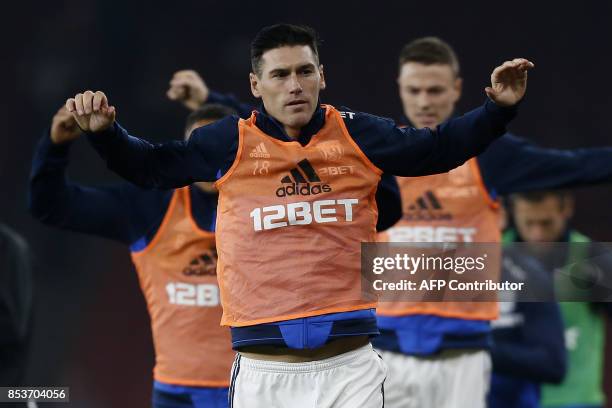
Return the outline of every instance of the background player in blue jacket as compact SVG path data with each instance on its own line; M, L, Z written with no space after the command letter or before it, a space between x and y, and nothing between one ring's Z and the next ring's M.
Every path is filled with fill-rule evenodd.
M218 192L208 183L199 183L180 190L145 190L129 183L95 187L76 184L66 177L70 148L82 134L72 116L63 106L56 114L49 129L44 132L36 149L32 163L29 202L31 214L44 223L59 228L104 237L129 246L151 314L151 322L156 354L156 366L154 371L153 406L157 408L226 408L230 369L233 358L229 333L218 326L221 313L218 301L190 302L190 297L181 296L189 302L180 302L174 290L197 288L216 289L216 280L214 273L216 262L214 234ZM189 136L194 128L208 124L234 113L233 109L219 105L205 105L190 114L186 122L185 135ZM171 253L178 254L171 262L175 265L167 268L155 257L167 257L160 245L166 238L178 242ZM192 219L195 224L187 228L174 227L174 221L190 225ZM178 338L177 329L190 339ZM214 356L204 353L198 348L204 348ZM189 238L178 240L179 234ZM174 291L165 296L169 288ZM164 323L171 320L177 323Z
M387 381L387 394L390 407L401 406L418 401L427 406L429 397L438 396L437 389L447 389L447 406L451 406L462 398L468 398L465 404L473 407L484 406L490 373L490 361L486 352L491 342L489 321L447 317L423 313L413 313L402 316L379 316L378 322L382 334L373 342L377 348L387 351L383 357L397 359L398 363L391 366ZM612 182L612 148L608 147L570 150L560 150L543 148L511 134L506 134L496 141L485 151L477 156L475 163L489 198L493 201L499 195L515 192ZM402 49L399 59L398 89L404 111L403 124L418 128L435 127L451 118L455 112L455 105L461 96L462 84L458 59L450 46L439 38L427 37L414 40ZM410 207L418 197L410 196L410 179L406 191L401 184L405 220L413 219L413 211ZM439 363L438 369L446 373L448 367L462 363L461 369L449 370L455 375L410 375L419 372L421 366L425 370ZM413 237L419 235L408 225L389 232L401 237ZM446 198L438 197L438 204L443 208L451 203L452 197ZM441 225L430 223L431 236L440 236L435 231ZM474 390L467 387L466 374L473 380ZM477 357L475 350L481 350L480 357L468 361L470 356ZM424 211L425 215L436 214L433 209ZM451 171L449 183L454 183L453 175ZM472 225L462 225L468 229Z

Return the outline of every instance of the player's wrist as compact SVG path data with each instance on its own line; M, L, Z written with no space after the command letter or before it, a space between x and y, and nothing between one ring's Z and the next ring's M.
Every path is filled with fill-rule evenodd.
M45 151L47 156L62 158L68 154L69 150L72 145L74 140L69 140L62 142L55 143L51 137L50 129L46 129L41 141L40 147Z
M509 104L501 103L492 99L489 97L487 97L485 103L485 108L490 112L500 112L507 111L516 110L522 101L522 99L513 104Z
M52 133L49 137L49 139L53 145L61 145L68 144L72 142L78 138L78 136L70 136L66 137L60 136L54 136Z
M488 97L487 96L484 106L485 111L490 115L497 120L507 124L517 115L520 101L513 105L507 106L503 106L497 103Z
M107 141L113 138L117 137L117 128L116 123L114 120L109 126L102 129L92 130L84 130L83 133L87 135L87 136L96 140L102 140Z
M193 98L192 102L192 106L189 107L194 111L198 109L208 101L209 96L209 92L207 91L201 91L197 96Z

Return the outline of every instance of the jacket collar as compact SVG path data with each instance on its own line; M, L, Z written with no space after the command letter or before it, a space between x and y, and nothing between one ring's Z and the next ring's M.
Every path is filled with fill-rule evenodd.
M301 129L300 134L296 140L288 136L284 129L284 126L276 119L267 113L262 103L256 111L256 125L260 130L266 134L283 141L297 141L303 146L308 144L313 135L323 128L325 121L325 111L319 103L310 121Z

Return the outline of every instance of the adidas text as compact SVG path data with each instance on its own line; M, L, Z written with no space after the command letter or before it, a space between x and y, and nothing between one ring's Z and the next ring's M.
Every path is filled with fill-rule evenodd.
M280 187L276 190L276 194L278 197L295 196L299 195L304 196L315 195L323 193L331 192L332 188L327 184L317 184L311 185L310 183L302 184L293 183L289 185Z

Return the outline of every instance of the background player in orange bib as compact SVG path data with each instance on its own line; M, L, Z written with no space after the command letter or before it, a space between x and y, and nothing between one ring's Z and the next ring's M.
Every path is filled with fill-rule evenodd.
M215 220L217 203L217 193L210 183L196 183L176 190L148 191L127 183L97 188L79 185L67 181L65 175L70 147L81 134L73 116L64 107L55 114L50 130L42 136L34 156L30 187L30 208L33 215L41 221L59 228L105 237L129 245L132 257L149 311L156 357L154 372L153 405L157 408L191 408L226 407L229 375L234 354L232 350L229 330L218 325L222 312L216 278ZM185 134L189 136L193 129L213 122L233 113L231 109L218 105L206 105L188 116Z
M398 178L403 204L402 221L381 235L383 240L402 242L500 242L497 196L514 192L612 182L612 148L568 150L543 149L509 133L493 143L485 152L449 172L418 178ZM498 317L497 305L493 303L449 302L381 302L377 311L381 335L374 341L389 366L386 394L388 407L403 407L410 403L420 406L452 407L461 406L484 407L490 380L491 362L488 352L491 339L490 321ZM403 123L418 128L433 128L450 119L461 95L462 85L457 57L449 45L434 36L414 40L403 48L399 60L398 87L405 115Z
M301 406L380 407L383 403L384 365L372 350L367 337L376 334L374 312L376 298L363 296L360 285L360 242L374 240L377 215L374 196L381 172L413 177L450 170L481 151L504 132L526 90L527 71L534 65L525 59L510 60L494 70L486 92L491 99L481 107L434 130L400 129L391 121L366 114L319 105L319 93L325 86L323 68L319 61L317 34L308 28L282 24L261 29L252 43L250 84L253 95L263 100L263 107L247 120L229 118L197 130L188 142L154 145L128 135L115 121L115 111L103 93L88 91L68 100L67 106L111 169L137 183L152 187L175 187L199 180L216 180L220 192L217 224L218 274L224 311L222 323L231 326L233 346L240 350L233 369L230 403L237 407Z

